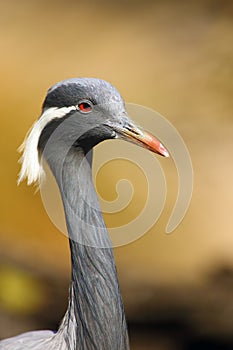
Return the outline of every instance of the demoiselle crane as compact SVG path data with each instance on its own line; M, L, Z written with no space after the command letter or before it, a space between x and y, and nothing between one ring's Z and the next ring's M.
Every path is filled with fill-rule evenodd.
M118 138L130 141L161 155L167 157L168 153L164 147L155 137L138 127L127 115L124 102L118 91L108 82L93 78L74 78L57 83L49 89L42 108L41 116L34 124L26 137L21 149L22 153L22 164L18 183L27 178L28 185L41 181L43 174L42 157L46 160L57 182L64 208L69 239L72 267L68 309L57 332L47 330L29 332L0 341L0 350L129 350L129 343L126 322L110 238L106 229L92 180L91 161L91 149L101 141Z

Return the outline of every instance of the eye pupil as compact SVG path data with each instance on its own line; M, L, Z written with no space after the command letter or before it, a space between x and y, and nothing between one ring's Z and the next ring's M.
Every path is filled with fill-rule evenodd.
M88 102L80 102L78 106L80 111L86 112L90 112L92 109L91 103L90 105Z

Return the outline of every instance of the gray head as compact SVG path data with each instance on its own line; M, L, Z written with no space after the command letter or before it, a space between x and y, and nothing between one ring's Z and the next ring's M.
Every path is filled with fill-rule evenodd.
M100 79L88 78L72 78L58 83L49 89L43 105L43 113L51 108L55 108L61 110L65 108L65 113L63 117L55 118L48 123L42 131L38 145L39 150L42 151L52 133L62 122L62 126L59 128L60 135L56 134L57 142L59 137L67 146L81 147L85 154L94 146L103 140L117 137L115 130L113 125L128 123L124 102L118 91L109 83ZM66 108L70 109L68 112Z
M60 108L62 107L77 106L81 100L89 100L93 105L116 104L124 111L124 102L121 96L117 90L109 83L103 80L94 78L73 78L59 82L51 87L48 91L47 95L43 104L43 109L52 107L56 107Z
M40 117L33 126L30 132L21 147L23 152L22 161L22 167L19 178L19 182L26 177L28 178L28 184L38 181L42 172L40 161L40 154L44 149L48 141L55 135L56 143L56 147L75 147L83 150L85 154L94 146L100 142L107 139L121 138L140 145L154 152L167 157L168 153L161 143L153 136L141 129L130 120L125 109L124 101L118 91L109 83L103 80L92 78L72 78L74 79L65 80L56 84L49 89L42 108L42 113Z

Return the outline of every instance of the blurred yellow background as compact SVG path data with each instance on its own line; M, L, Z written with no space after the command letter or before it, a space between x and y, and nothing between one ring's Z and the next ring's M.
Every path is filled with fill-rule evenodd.
M220 348L225 349L233 333L233 242L232 225L233 189L232 183L233 173L232 151L233 147L232 87L233 59L233 24L232 20L233 8L231 1L117 1L78 1L11 0L0 1L1 55L1 153L0 252L1 256L0 279L0 338L35 328L56 327L66 307L70 265L67 239L52 225L42 205L39 193L35 194L35 187L28 188L25 183L17 187L16 180L19 169L17 148L23 140L28 129L39 115L42 102L49 87L58 81L72 77L98 77L111 82L120 92L126 101L147 106L160 112L177 128L186 143L192 159L194 171L194 188L191 204L187 214L177 229L170 235L165 235L165 227L174 203L177 186L177 177L171 165L162 161L168 182L168 198L165 209L158 223L138 241L115 250L116 261L128 319L131 323L132 349L191 349L192 344L206 341L206 349L214 349L215 344L222 344ZM111 166L107 174L111 178ZM109 190L115 185L109 182ZM106 184L106 175L102 178Z

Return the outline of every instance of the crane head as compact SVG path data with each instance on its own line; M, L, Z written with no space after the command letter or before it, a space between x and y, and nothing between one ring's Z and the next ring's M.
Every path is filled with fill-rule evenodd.
M119 92L109 83L101 79L89 78L74 78L59 82L49 89L43 104L41 116L33 125L20 149L23 152L21 160L22 164L21 171L19 175L19 183L26 177L28 180L28 184L39 181L43 170L41 165L40 156L44 149L48 141L52 136L56 141L55 151L58 152L63 147L70 147L81 148L85 154L96 145L100 142L109 139L120 138L131 142L148 149L164 157L168 157L169 153L157 138L141 128L131 120L126 111L124 101Z

